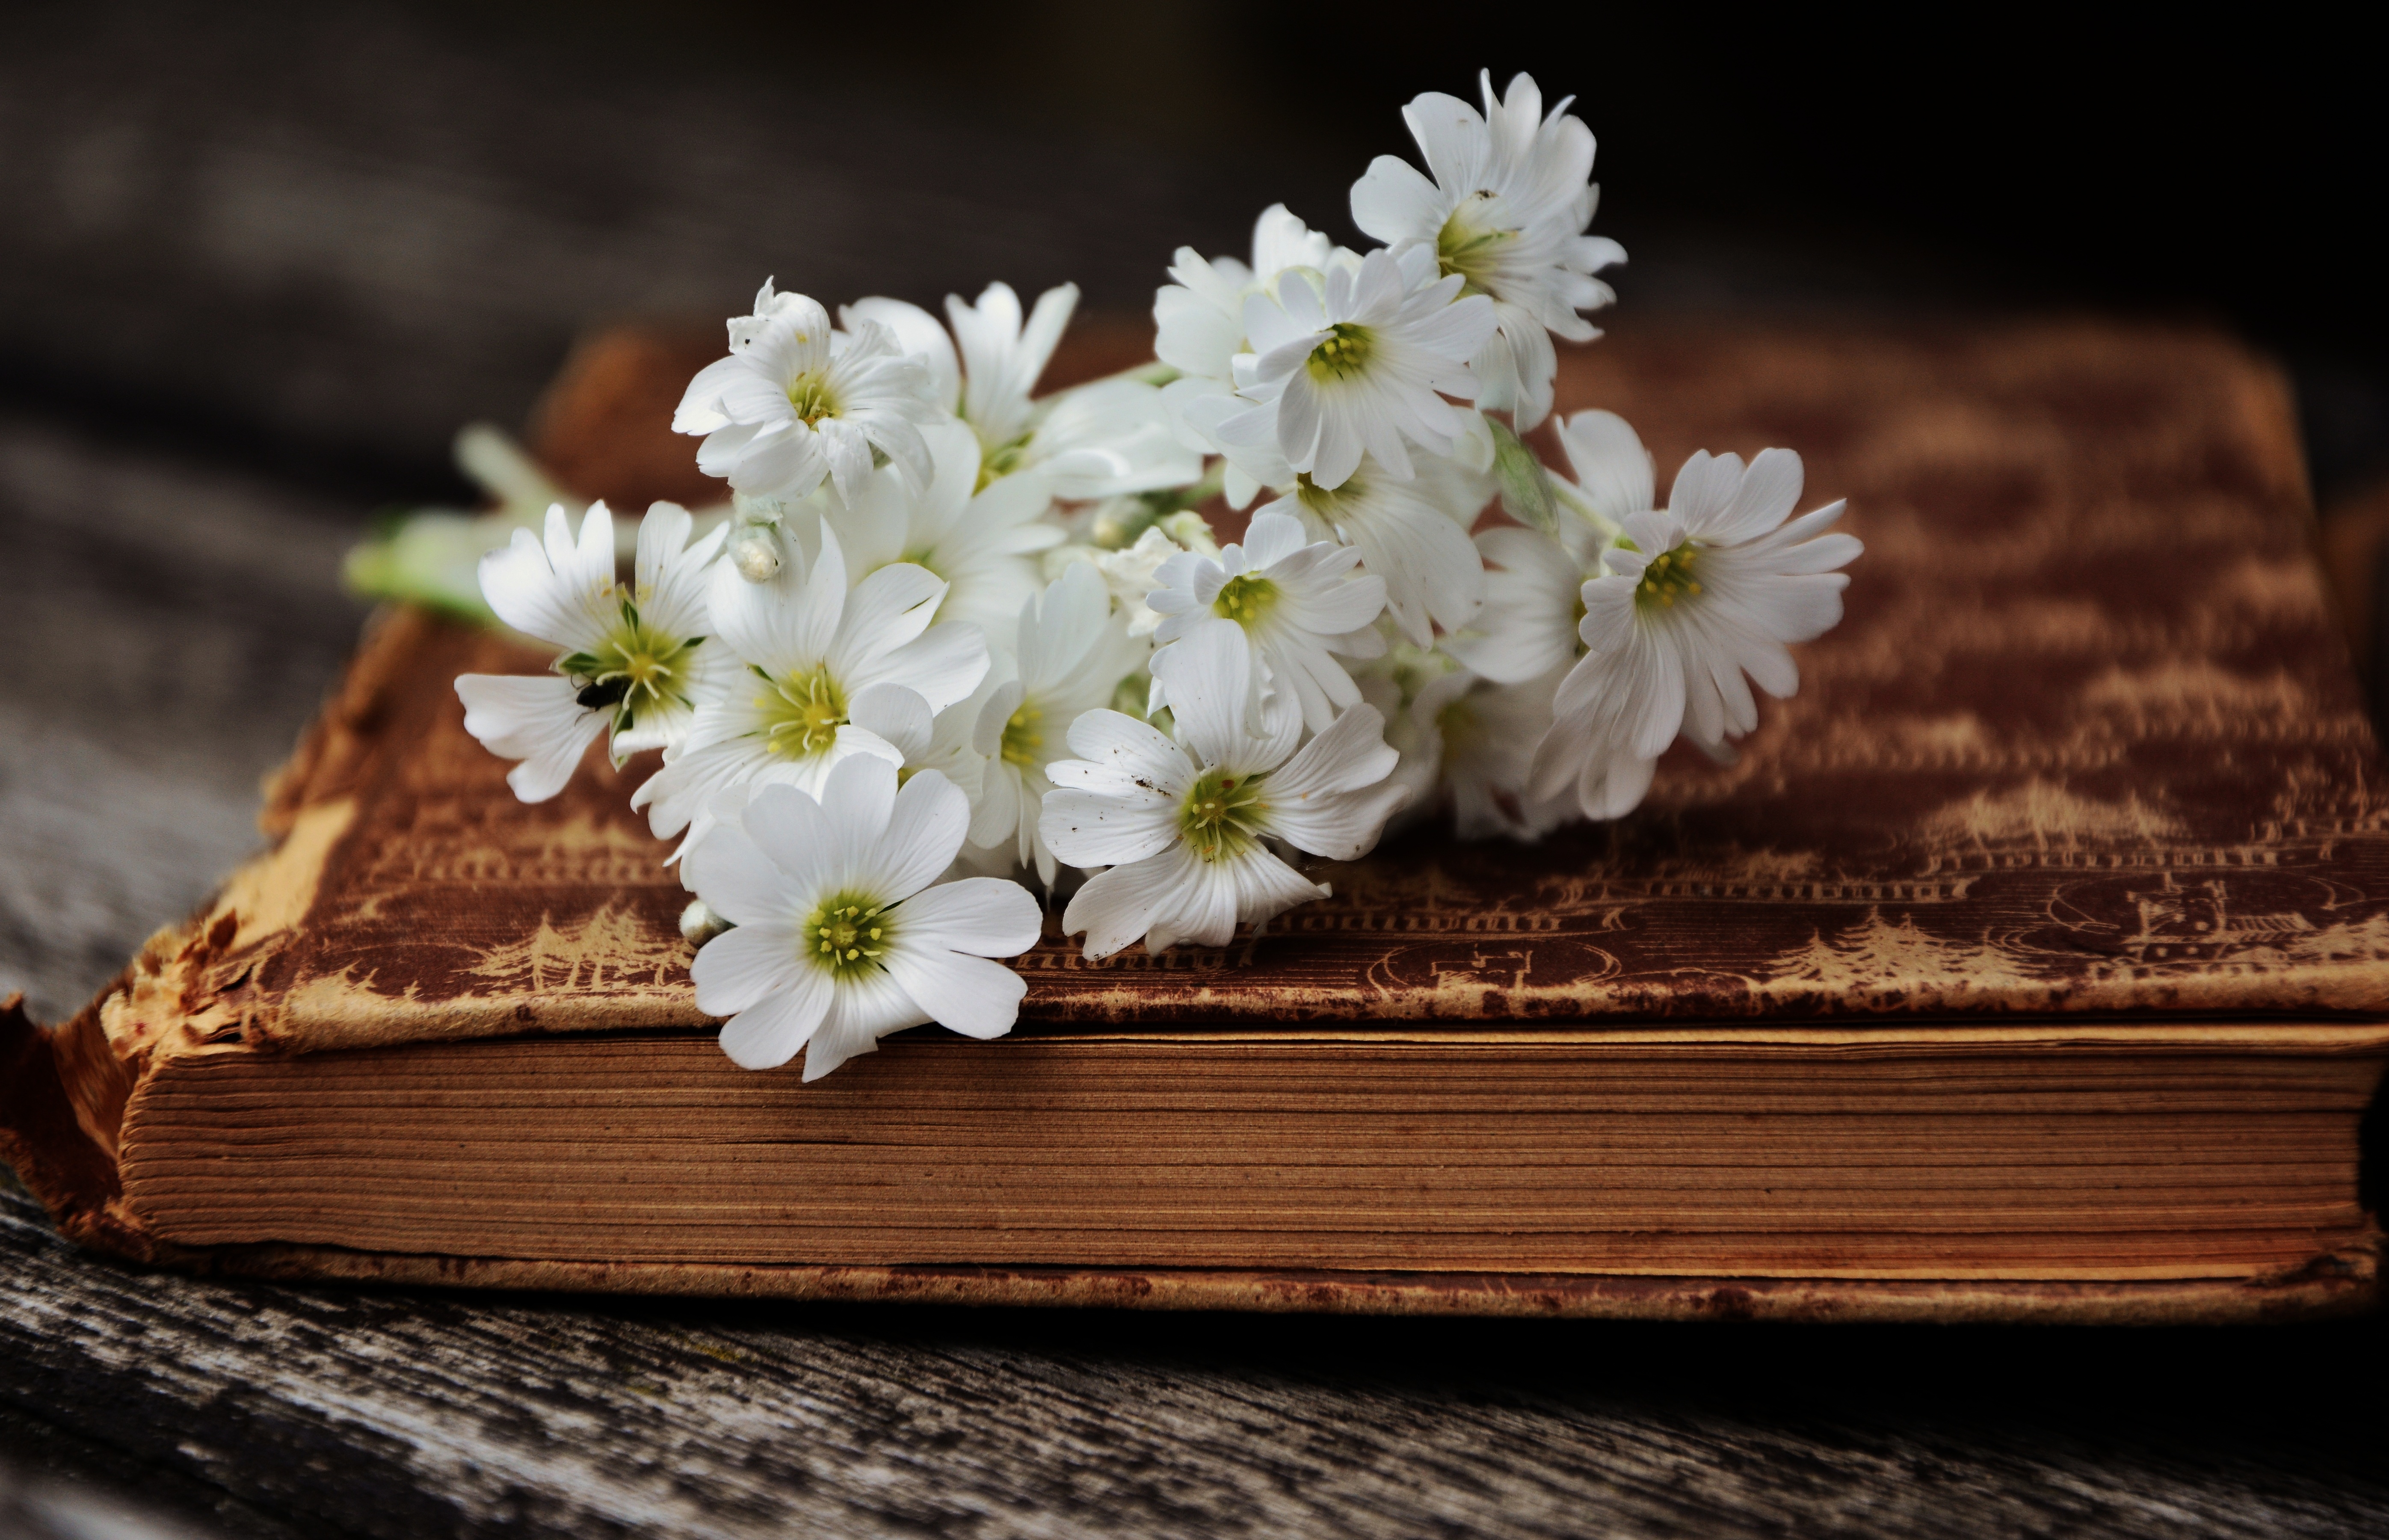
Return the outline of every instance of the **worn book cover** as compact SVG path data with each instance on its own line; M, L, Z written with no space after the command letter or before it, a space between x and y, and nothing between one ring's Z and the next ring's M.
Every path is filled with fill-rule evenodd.
M2379 1236L2357 1191L2357 1125L2389 1057L2389 842L2374 740L2321 592L2292 408L2277 375L2212 335L2071 324L1759 334L1651 328L1564 357L1560 407L1613 407L1639 423L1658 461L1792 441L1865 542L1841 629L1797 652L1802 679L1728 766L1678 750L1636 814L1522 846L1408 832L1356 863L1313 865L1335 894L1231 945L1086 961L1049 920L1014 1037L965 1046L924 1028L815 1088L728 1067L696 1008L668 852L625 804L652 755L616 773L596 755L560 797L525 807L461 723L457 673L537 671L542 654L416 610L385 613L268 796L269 851L140 957L79 1019L51 1032L13 1018L0 1109L10 1158L73 1236L99 1248L187 1266L529 1286L1316 1308L1939 1317L2220 1318L2355 1308L2373 1298ZM944 1167L859 1177L850 1228L671 1231L715 1190L643 1191L626 1156L621 1226L543 1230L534 1216L442 1230L438 1193L299 1202L287 1222L211 1215L204 1194L262 1158L230 1118L201 1151L142 1132L293 1086L428 1075L426 1063L528 1066L588 1104L625 1080L570 1079L602 1061L688 1090L660 1119L696 1128L718 1093L748 1139L800 1125L816 1142L932 1083L960 1097L935 1116L906 1101L904 1129L970 1120L1127 1170L1142 1116L1195 1151L1231 1126L1182 1101L1116 1119L1174 1064L1227 1109L1283 1043L1294 1120L1350 1087L1353 1126L1395 1135L1458 1085L1484 1092L1467 1161L1407 1154L1309 1209L1283 1158L1233 1177L1288 1196L1258 1219L1172 1218L1179 1188L1087 1195L1075 1226ZM709 495L660 423L706 340L626 334L584 352L547 406L537 448L568 484L625 503ZM1760 1174L1827 1123L1769 1143L1756 1129L1776 1114L1861 1118L1830 1139L1887 1139L1867 1175L1777 1200ZM2191 1119L2114 1167L2033 1170L2010 1145L2152 1109ZM1538 1092L1599 1085L1539 1114L1632 1126L1641 1154L1500 1159ZM2031 1193L2143 1182L2170 1162L2223 1171L2216 1188L2119 1219ZM1909 1200L1885 1175L1923 1159L1884 1129L1951 1150L1951 1129L1991 1127L1971 1183L1962 1154ZM466 1117L456 1143L503 1165L539 1135ZM508 1190L530 1192L580 1145L506 1165ZM1074 363L1093 375L1131 344L1098 332ZM1797 1104L1718 1088L1776 1077ZM390 1215L427 1203L418 1242ZM1867 1089L1817 1089L1858 1064Z

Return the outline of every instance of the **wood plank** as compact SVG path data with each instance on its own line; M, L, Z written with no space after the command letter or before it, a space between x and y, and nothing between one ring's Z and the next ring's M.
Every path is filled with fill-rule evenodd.
M1753 1329L1736 1332L1553 1322L1299 1319L672 1302L591 1305L212 1281L120 1266L73 1253L14 1199L0 1204L0 1399L320 1534L1054 1534L1848 1535L2357 1536L2389 1524L2389 1483L2377 1457L2389 1425L2375 1390L2389 1342L2379 1325L2261 1333Z
M339 557L356 536L358 506L321 489L273 478L129 438L19 412L0 414L0 571L7 575L11 664L0 672L0 995L23 989L37 1018L55 1021L79 1008L153 930L195 908L233 863L257 846L258 780L286 755L352 644L363 610L339 591Z

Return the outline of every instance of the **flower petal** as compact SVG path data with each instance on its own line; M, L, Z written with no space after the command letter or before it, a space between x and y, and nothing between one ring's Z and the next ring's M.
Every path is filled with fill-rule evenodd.
M739 823L721 821L691 843L682 860L682 883L724 919L742 927L789 922L818 891L804 846L790 837L775 837L768 846ZM799 804L818 815L811 798L786 787L765 787L749 802L746 811L755 830L776 833L793 822L788 804ZM793 849L798 859L793 873L773 858L783 849ZM745 1007L735 1002L711 1012L719 1015Z
M779 1068L817 1036L837 996L826 971L808 965L789 968L785 989L767 996L726 1023L719 1041L726 1055L745 1069ZM708 950L744 932L735 931L709 945Z
M1047 775L1058 784L1044 795L1035 821L1038 834L1047 846L1063 860L1085 869L1142 860L1179 841L1178 799L1154 792L1127 795L1070 785L1068 782L1084 762L1065 760L1047 767Z
M479 569L479 586L493 613L514 629L564 649L587 650L602 643L615 617L615 592L610 546L610 519L599 504L584 519L584 533L594 520L609 543L603 572L583 571L579 550L569 539L563 508L558 503L548 510L548 539L544 543L529 530L516 530L509 546L482 558Z
M968 697L985 678L990 662L984 632L978 626L961 622L939 622L906 644L873 657L856 657L845 678L850 688L860 690L882 681L898 683L918 694L935 713Z
M930 1021L929 1015L886 973L862 972L839 982L831 993L829 1009L820 1029L814 1033L808 1047L802 1079L809 1082L821 1078L855 1055L875 1050L880 1036Z
M926 702L916 692L900 684L880 681L854 692L848 709L851 724L864 729L894 746L908 764L927 752L934 733L934 719Z
M1026 952L1035 945L1042 929L1042 910L1035 897L1017 883L1004 878L973 877L930 885L907 898L899 911L902 938L927 937L942 948L990 958L1012 958Z
M1251 647L1242 628L1233 621L1216 617L1197 624L1152 661L1155 677L1163 684L1176 726L1179 742L1191 751L1199 766L1218 766L1240 759L1257 683Z
M561 677L465 675L455 681L456 691L466 708L465 728L495 756L521 760L506 778L520 801L535 804L556 796L569 781L591 743L606 730L607 713L580 706L572 682Z
M1147 859L1113 866L1088 881L1072 898L1062 920L1065 934L1085 933L1084 957L1092 961L1109 956L1146 935L1157 913L1174 903L1180 887L1196 879L1193 869L1203 864L1181 842Z
M725 821L693 844L683 860L683 882L735 923L747 924L776 912L800 918L837 880L833 823L817 797L793 785L768 783L752 787L735 827ZM735 873L719 859L742 846L755 849L781 875L776 890L766 890L757 877ZM743 881L750 885L735 894L724 891L721 904L702 883L715 883L719 868L721 881ZM716 817L722 817L721 799L715 799ZM754 906L752 921L743 910ZM688 863L696 862L693 876Z
M1264 783L1264 828L1309 853L1337 859L1354 859L1374 846L1388 819L1409 800L1408 787L1389 780L1400 756L1382 740L1382 721L1375 708L1363 704L1349 709Z
M875 321L887 327L904 354L921 362L927 370L939 403L951 413L961 405L961 372L954 347L944 327L926 311L906 301L873 296L841 307L840 325L851 332L859 320Z
M898 767L874 753L855 753L837 760L825 776L819 800L826 820L833 884L843 888L876 874L875 849L888 829L898 790ZM895 895L875 895L885 902Z
M916 639L927 629L949 585L927 569L912 563L894 563L864 576L847 597L835 638L826 652L834 669L842 675Z
M1730 501L1706 528L1690 528L1693 533L1717 543L1731 543L1752 539L1776 528L1790 515L1798 500L1804 481L1804 467L1799 454L1788 449L1773 448L1762 450L1744 471Z
M978 956L965 956L934 945L914 945L909 932L900 935L881 958L889 976L931 1020L956 1032L984 1039L1003 1036L1015 1025L1028 980L1012 968ZM1034 909L1034 903L1019 886L995 879L976 880L1011 888Z
M1450 211L1450 202L1429 180L1408 163L1391 155L1379 155L1349 192L1353 223L1365 234L1390 246L1405 240L1434 240Z
M1049 762L1045 772L1058 783L1120 796L1147 795L1171 800L1182 795L1193 783L1197 771L1182 748L1148 723L1105 707L1081 713L1071 724L1068 739L1070 748L1086 758Z
M896 793L885 829L865 859L868 867L856 872L857 884L866 885L883 903L906 899L919 892L954 861L967 832L971 817L967 796L937 770L923 770L913 775Z
M792 921L762 925L741 924L709 940L699 949L689 970L696 986L698 1009L710 1015L730 1017L776 994L801 995L807 975L826 979L823 971L803 960L797 926Z
M1651 509L1654 503L1655 474L1652 458L1631 426L1615 413L1595 410L1578 413L1562 423L1559 436L1578 486L1597 511L1618 524L1632 515Z
M773 579L761 583L749 582L731 562L717 563L708 585L709 610L716 636L740 659L780 677L810 670L822 663L847 603L844 557L834 532L823 527L820 552L808 565L787 529L776 529L770 536L782 565Z
M1296 905L1329 896L1327 889L1306 879L1292 867L1267 849L1254 849L1230 861L1220 862L1214 870L1233 883L1236 918L1258 928Z

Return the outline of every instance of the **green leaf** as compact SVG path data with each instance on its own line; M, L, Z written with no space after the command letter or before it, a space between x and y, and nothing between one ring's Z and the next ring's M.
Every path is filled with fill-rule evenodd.
M1532 450L1522 441L1511 426L1495 418L1487 417L1496 443L1495 466L1501 485L1504 510L1520 523L1551 536L1556 533L1558 518L1555 498L1549 476Z
M478 520L463 515L435 510L384 525L380 533L349 551L342 567L348 591L364 598L416 604L478 625L494 625L496 620L480 593L476 566L490 546Z

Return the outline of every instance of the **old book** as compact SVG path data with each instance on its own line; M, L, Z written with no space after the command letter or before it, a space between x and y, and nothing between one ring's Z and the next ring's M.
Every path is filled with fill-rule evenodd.
M2319 587L2297 444L2280 382L2226 341L2196 334L2069 325L1869 333L1626 332L1565 359L1561 402L1622 410L1669 467L1692 449L1794 444L1867 541L1842 629L1801 653L1804 683L1728 767L1676 757L1635 816L1521 848L1410 832L1330 876L1336 895L1231 947L1086 961L1055 934L1017 962L1032 981L1020 1029L994 1045L915 1031L817 1083L731 1066L695 1006L665 849L625 808L632 779L594 759L556 802L524 808L461 726L456 673L537 669L543 657L417 612L384 616L271 795L263 821L279 843L66 1025L7 1025L0 1108L9 1158L78 1240L160 1264L254 1274L556 1288L1356 1310L1962 1318L2219 1319L2356 1310L2375 1299L2380 1234L2359 1193L2358 1129L2389 1055L2389 849L2376 747ZM581 356L547 409L542 452L570 480L627 501L706 492L660 421L693 361L677 339L629 337Z

